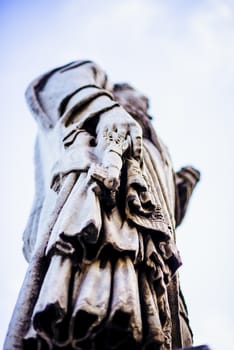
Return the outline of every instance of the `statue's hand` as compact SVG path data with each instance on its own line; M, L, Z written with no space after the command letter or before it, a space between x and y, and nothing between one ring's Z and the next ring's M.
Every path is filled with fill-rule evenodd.
M96 137L97 144L95 152L100 164L106 169L106 177L103 182L106 187L111 190L116 190L119 185L119 181L123 158L124 153L129 150L131 156L141 163L142 155L142 130L140 126L122 107L118 107L103 114L98 123L96 131L97 136Z
M97 134L97 142L99 146L104 145L112 141L112 136L113 134L114 141L118 143L117 141L118 137L121 145L122 147L121 141L123 140L128 141L128 146L124 145L122 148L124 153L127 147L131 147L131 156L137 160L141 160L142 156L142 129L135 119L121 107L117 107L103 114L102 115L98 123L96 132Z

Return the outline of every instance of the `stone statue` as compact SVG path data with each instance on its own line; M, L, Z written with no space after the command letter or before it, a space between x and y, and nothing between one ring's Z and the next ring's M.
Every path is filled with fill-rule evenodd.
M175 229L182 221L193 189L199 179L199 172L191 167L185 167L175 174L167 149L154 131L147 111L149 99L127 84L112 84L103 70L91 61L76 61L48 72L32 82L26 93L28 104L39 126L35 155L36 159L36 189L34 205L24 235L24 253L29 266L8 331L4 350L22 349L39 350L68 349L91 350L127 349L164 350L192 345L192 333L189 325L186 306L180 289L177 270L181 264L181 259L175 243Z

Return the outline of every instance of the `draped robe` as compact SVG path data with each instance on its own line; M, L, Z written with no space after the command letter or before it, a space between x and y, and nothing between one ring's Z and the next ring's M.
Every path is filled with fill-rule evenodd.
M189 325L186 306L180 289L177 269L182 264L175 240L175 229L182 221L193 189L199 179L199 172L191 167L185 167L175 174L167 148L154 131L147 112L148 102L145 96L126 84L113 85L100 67L91 61L76 61L48 72L31 83L26 93L28 103L39 127L35 151L36 165L36 190L34 203L24 235L24 253L29 266L8 331L4 349L8 350L21 349L87 349L91 350L118 349L170 349L192 345L192 333ZM117 121L121 113L131 120L133 127L142 132L141 157L134 156L131 135L124 136L113 128L100 136L97 131L103 116ZM100 137L104 142L98 142Z

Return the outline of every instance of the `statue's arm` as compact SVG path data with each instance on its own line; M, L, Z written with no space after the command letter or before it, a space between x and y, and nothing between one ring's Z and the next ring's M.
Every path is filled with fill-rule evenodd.
M117 102L112 94L112 86L105 73L99 66L90 61L78 61L51 71L35 80L27 90L26 95L29 106L38 124L38 136L40 159L40 172L36 180L36 189L39 183L43 182L43 187L40 192L41 204L37 208L38 198L38 192L36 198L24 237L24 251L27 259L30 255L37 235L38 220L41 221L41 209L43 205L43 199L55 189L59 189L53 179L61 179L61 175L64 177L72 171L88 171L91 165L97 164L106 170L103 177L101 168L101 179L108 188L115 190L119 183L119 177L122 165L122 157L127 148L135 159L140 160L142 147L142 130L138 123ZM99 169L94 168L90 175L100 180Z
M86 165L86 169L93 163L101 165L106 171L106 179L105 184L109 188L118 186L118 179L122 165L122 157L127 148L136 160L140 160L142 155L142 129L136 120L117 102L112 93L112 85L105 73L99 66L92 62L89 62L80 66L71 66L55 77L54 88L56 92L56 86L61 86L61 80L62 78L63 87L60 98L54 105L58 118L53 128L53 133L57 135L59 159L62 159L61 165L66 163L66 169L56 166L56 173L52 174L54 179L60 177L62 171L64 175L75 166L77 171L83 165L81 153L79 151L82 147L77 137L83 129L86 132L93 138L92 143L93 147L90 147L90 152L93 156ZM74 162L74 154L77 150L78 157L76 162ZM72 86L74 77L76 81L74 87ZM50 82L51 87L47 84L50 89L53 87L53 82ZM73 159L69 160L71 153ZM59 167L61 171L59 176Z
M176 196L175 211L176 226L180 225L184 217L193 191L196 185L200 179L200 172L194 168L190 166L186 166L188 167L184 167L179 171L175 173Z
M62 104L74 91L81 88L86 85L96 85L99 91L104 87L110 89L110 85L104 72L96 65L90 61L78 61L67 65L57 68L42 75L34 80L29 86L26 91L26 99L30 110L38 125L38 133L34 151L35 173L35 191L33 205L23 235L23 250L26 260L29 262L37 237L40 219L45 198L50 191L52 169L57 160L61 157L61 151L63 147L63 142L62 140L67 128L62 122L62 118L60 108ZM85 90L89 93L91 89ZM74 79L76 79L75 84L74 88ZM92 91L96 90L93 87ZM90 98L93 98L91 93Z

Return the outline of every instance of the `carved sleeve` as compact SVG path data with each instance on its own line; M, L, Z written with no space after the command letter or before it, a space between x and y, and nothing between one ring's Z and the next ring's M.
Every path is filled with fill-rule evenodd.
M58 192L66 176L73 172L78 173L89 172L89 176L104 184L109 190L115 191L119 185L119 178L122 165L122 154L131 146L133 156L137 159L141 158L142 130L138 123L120 105L112 95L112 85L103 70L97 65L91 61L77 61L56 69L45 74L32 82L26 92L27 101L33 114L39 125L39 135L38 139L40 154L43 164L40 175L43 179L44 187L40 194L41 198L50 187ZM30 241L30 248L34 245L35 238L32 244L32 235L27 234L30 230L26 229L24 237L25 242ZM33 218L39 217L40 209L33 208Z
M112 86L105 73L100 67L91 61L76 61L66 65L55 69L37 78L31 83L26 91L26 98L32 113L40 126L45 129L52 129L60 118L66 126L71 122L71 115L75 114L88 107L90 103L99 97L107 96L106 102L112 100L113 98L110 92ZM99 104L103 107L103 103Z
M200 179L200 172L194 168L190 166L186 166L188 167L184 167L179 171L175 173L176 193L175 214L176 226L180 225L185 215L191 196L194 189L196 185Z

